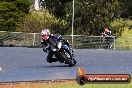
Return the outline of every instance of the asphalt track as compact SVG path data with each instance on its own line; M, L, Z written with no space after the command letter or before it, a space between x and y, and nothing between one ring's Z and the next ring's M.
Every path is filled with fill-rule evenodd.
M75 79L77 73L77 69L80 65L81 66L85 69L88 74L132 74L132 51L125 51L111 50L97 49L91 50L93 49L75 49L75 56L78 63L76 66L72 67L68 67L68 65L62 64L57 62L51 64L46 62L46 58L47 54L42 51L42 48L32 48L12 47L0 47L0 82L4 82L21 81L43 80L47 80L66 79Z

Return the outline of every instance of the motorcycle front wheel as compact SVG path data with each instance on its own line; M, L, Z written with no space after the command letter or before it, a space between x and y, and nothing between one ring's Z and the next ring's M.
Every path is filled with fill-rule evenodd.
M61 54L61 56L65 62L65 63L69 64L70 67L74 66L76 64L76 60L74 58L70 57L68 56L70 56L69 53L68 53L65 51L64 50Z

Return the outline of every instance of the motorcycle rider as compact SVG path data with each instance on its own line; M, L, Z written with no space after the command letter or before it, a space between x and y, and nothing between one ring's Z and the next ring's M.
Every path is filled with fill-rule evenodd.
M41 32L41 42L43 49L44 52L48 52L48 55L46 60L48 61L46 62L53 63L51 62L55 62L58 60L55 58L53 58L54 53L51 49L51 46L54 45L55 43L53 42L63 40L69 47L69 42L68 41L64 41L66 40L60 36L56 36L50 33L49 29L43 29ZM52 45L51 45L51 44L52 44Z
M112 47L111 43L112 43L113 38L109 36L112 36L112 34L108 27L106 25L104 28L104 33L103 31L102 36L105 36L105 41L106 45L105 48L111 48Z
M102 36L111 36L112 33L111 32L108 28L107 26L105 27L104 28L104 33L103 31Z

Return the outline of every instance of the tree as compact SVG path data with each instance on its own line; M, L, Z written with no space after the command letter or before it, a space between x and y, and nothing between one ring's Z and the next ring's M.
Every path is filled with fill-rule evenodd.
M120 17L121 13L122 13L121 2L120 2L117 0L75 0L75 15L74 30L74 34L79 34L96 35L100 35L100 34L103 30L103 26L106 25L108 25L109 26L110 24L115 18ZM53 14L58 17L66 20L69 24L69 28L71 28L72 16L72 0L45 0L46 6L49 11Z
M124 18L128 18L132 19L132 9L131 11L132 7L132 0L122 0L120 1L122 4L123 8L122 17Z
M74 30L75 34L79 34L96 35L100 35L100 34L103 30L103 26L106 25L110 26L110 24L114 19L115 18L119 16L120 16L122 10L120 2L117 0L89 0L76 0L75 3L75 23L74 28L75 26ZM71 1L71 5L70 9L69 6L68 4L66 8L69 8L66 12L67 12L68 16L66 17L69 17L71 20L72 14L72 3Z
M25 17L25 14L27 14L29 10L30 2L29 0L2 0L4 1L0 1L0 31L16 31L16 27L17 27L20 20L24 15Z
M65 4L72 1L73 0L43 0L45 1L42 0L42 5L44 8L45 6L47 10L48 9L50 12L52 14L59 18L64 18L64 17L66 13L65 8Z

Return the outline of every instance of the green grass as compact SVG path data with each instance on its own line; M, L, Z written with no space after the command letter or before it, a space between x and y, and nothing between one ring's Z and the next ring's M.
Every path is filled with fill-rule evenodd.
M128 51L128 49L132 50L132 29L129 30L128 28L124 28L124 30L121 37L117 38L116 41L116 48L119 49L127 49Z
M128 38L123 37L119 38L116 40L116 48L119 49L132 49L132 38Z
M40 87L43 88L131 88L132 87L132 83L126 84L86 84L82 86L76 83L71 83L73 84L69 83L69 85L67 82L66 84L60 85L59 84L55 85L51 85Z
M125 27L123 33L122 32L122 37L132 37L132 29L127 29L129 28Z
M119 37L117 37L116 42L116 49L127 49L125 50L130 49L132 50L132 20L126 19L120 18L122 19L117 19L112 22L111 25L112 26L114 30L112 30L118 32L113 35L117 36L121 36Z

